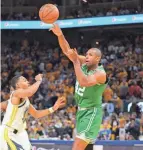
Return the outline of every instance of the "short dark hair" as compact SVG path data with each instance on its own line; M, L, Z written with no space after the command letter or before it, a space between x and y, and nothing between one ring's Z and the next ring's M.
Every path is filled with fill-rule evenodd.
M16 89L16 84L19 79L21 76L22 75L18 75L14 77L13 77L10 82L11 87L15 89Z

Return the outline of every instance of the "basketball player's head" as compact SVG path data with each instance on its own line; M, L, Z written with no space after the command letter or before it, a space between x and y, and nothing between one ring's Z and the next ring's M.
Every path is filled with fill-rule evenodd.
M11 87L13 90L20 89L25 89L29 87L29 83L27 79L25 77L21 76L16 76L12 78L11 83Z
M98 64L101 58L102 54L100 50L96 48L92 48L88 50L86 54L86 65L89 67L91 67Z

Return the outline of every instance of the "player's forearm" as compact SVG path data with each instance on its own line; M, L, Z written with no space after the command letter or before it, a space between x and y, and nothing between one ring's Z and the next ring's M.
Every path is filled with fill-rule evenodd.
M58 37L59 44L64 54L68 53L68 50L70 50L70 46L66 39L65 38L63 34L62 34L59 36Z
M31 91L31 96L36 93L42 81L38 81L36 82L27 89L30 91Z
M72 63L74 64L74 68L77 80L78 80L80 86L82 86L82 87L87 85L88 83L87 77L83 72L81 68L80 61L75 62L77 63Z
M41 118L46 116L54 112L54 110L51 106L51 108L43 110L38 110L35 115L34 117L37 118Z
M30 86L26 89L21 90L21 89L16 91L14 94L16 94L14 95L20 98L30 97L33 96L34 92L35 94L38 89L41 83L41 81L38 81L36 82L32 85Z

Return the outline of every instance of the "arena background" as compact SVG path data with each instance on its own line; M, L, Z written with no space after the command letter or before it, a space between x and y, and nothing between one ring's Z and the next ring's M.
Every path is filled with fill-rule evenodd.
M43 4L50 3L56 4L60 11L60 17L58 23L63 30L65 35L72 48L76 47L79 53L84 54L91 47L95 47L100 48L103 53L101 62L104 66L110 79L110 82L103 95L103 104L104 114L103 121L96 144L98 146L93 149L104 150L116 150L120 149L129 150L141 150L143 147L143 123L143 0L89 0L88 2L80 0L1 0L1 7L1 53L1 101L9 99L9 80L15 75L22 74L33 83L35 75L40 72L46 74L44 80L37 93L30 99L36 109L42 109L51 107L54 103L59 95L66 95L68 103L64 109L60 110L54 114L41 119L34 120L30 115L27 122L28 127L27 130L33 146L33 150L39 149L46 149L65 150L70 149L75 135L75 119L76 107L73 96L74 90L75 77L72 64L62 53L59 47L57 39L52 33L47 30L52 26L43 23L39 20L38 13L39 9Z

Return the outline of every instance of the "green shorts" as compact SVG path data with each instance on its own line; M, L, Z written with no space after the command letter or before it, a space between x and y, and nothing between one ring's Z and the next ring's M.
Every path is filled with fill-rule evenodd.
M100 108L99 106L98 108L94 107L94 108L83 110L82 109L77 111L76 118L76 128L77 136L75 136L87 142L88 143L94 143L94 142L96 139L98 135L99 129L100 131L100 127L102 120L102 107Z

